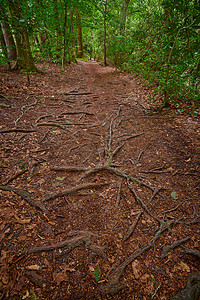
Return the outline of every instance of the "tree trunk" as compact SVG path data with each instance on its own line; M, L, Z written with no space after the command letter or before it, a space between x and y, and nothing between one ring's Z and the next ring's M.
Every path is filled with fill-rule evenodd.
M106 22L107 12L107 8L108 0L106 0L104 8L104 64L106 67L107 63L107 52L106 45L107 31Z
M12 59L10 60L15 60L17 57L16 49L13 37L10 31L10 28L7 17L4 17L4 20L2 24L1 22L2 33L3 31L3 37L5 42L7 53L7 58Z
M78 42L77 56L78 58L82 58L83 56L83 48L82 33L81 21L81 17L79 8L76 8L76 15L77 31L77 44Z
M15 39L16 43L17 55L17 62L15 68L25 70L29 72L36 72L40 71L35 66L31 52L28 34L25 22L22 22L23 18L22 13L20 6L20 0L8 0L8 7L12 22L12 26L14 30Z
M130 2L130 0L123 0L123 2L121 12L121 18L120 31L121 35L123 35L125 31L126 21L127 12L128 6Z

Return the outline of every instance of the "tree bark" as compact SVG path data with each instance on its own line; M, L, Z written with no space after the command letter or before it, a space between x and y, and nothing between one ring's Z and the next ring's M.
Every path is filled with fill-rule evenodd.
M104 64L106 67L107 63L107 51L106 46L107 30L106 22L107 14L107 8L108 0L105 1L104 12Z
M30 47L29 38L27 30L26 25L23 18L22 13L20 6L20 0L8 0L8 8L11 18L12 26L14 30L15 39L16 43L17 55L17 62L15 68L17 69L21 69L30 72L37 72L39 71L36 67L34 63Z
M130 0L123 0L123 2L121 12L121 18L120 33L123 34L125 32L126 20L128 6L130 2Z
M1 24L1 28L3 33L3 37L4 39L7 52L7 58L12 59L10 60L15 60L17 57L16 49L14 40L10 30L9 21L8 23L8 19L5 15L3 22Z
M76 15L77 31L77 44L78 42L77 56L78 58L82 58L83 56L83 48L82 33L81 21L81 17L79 8L76 8Z

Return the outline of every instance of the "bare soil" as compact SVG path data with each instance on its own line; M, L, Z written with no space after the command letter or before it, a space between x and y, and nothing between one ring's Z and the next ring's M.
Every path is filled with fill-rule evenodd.
M185 286L189 275L199 270L200 237L199 168L200 135L199 116L193 117L187 115L177 116L162 113L148 100L152 93L150 89L142 85L140 78L136 78L129 74L119 72L111 67L104 67L94 61L69 65L63 73L58 66L45 63L38 66L47 68L44 74L30 75L1 71L0 116L1 123L0 130L1 139L0 186L0 299L170 299Z

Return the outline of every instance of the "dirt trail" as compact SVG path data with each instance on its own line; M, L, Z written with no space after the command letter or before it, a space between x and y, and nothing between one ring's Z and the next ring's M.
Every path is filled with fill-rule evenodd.
M129 74L121 73L110 67L104 67L93 61L70 65L63 73L54 64L42 65L48 69L45 74L30 75L29 82L26 75L19 73L1 72L0 115L1 122L0 205L0 247L1 251L0 266L0 299L70 299L169 299L185 286L189 275L199 270L200 237L199 176L199 119L186 116L176 117L159 113L148 100L152 93L147 87L142 86L141 80Z

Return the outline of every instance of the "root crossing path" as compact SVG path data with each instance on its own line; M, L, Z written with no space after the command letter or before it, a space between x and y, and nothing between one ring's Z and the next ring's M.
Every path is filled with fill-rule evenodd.
M186 116L175 117L171 114L164 114L155 109L149 99L153 96L153 92L142 84L140 77L120 72L111 67L104 67L94 61L71 64L63 73L53 64L44 64L38 67L46 67L46 73L30 75L29 81L24 73L2 73L0 127L1 142L0 225L0 283L1 299L52 299L170 299L186 286L188 277L199 270L200 243L199 170L199 119Z

